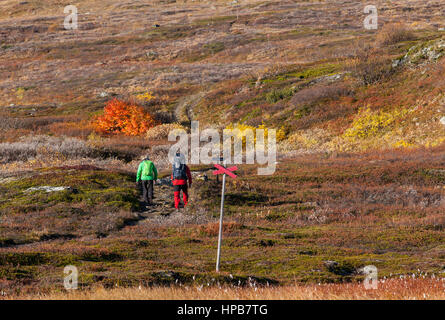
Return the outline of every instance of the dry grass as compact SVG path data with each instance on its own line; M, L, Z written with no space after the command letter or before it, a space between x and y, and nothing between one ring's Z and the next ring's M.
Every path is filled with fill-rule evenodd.
M390 24L386 24L379 32L377 36L376 40L379 45L391 45L396 44L403 41L407 41L415 39L414 33L402 23L392 23Z
M407 279L393 279L379 281L377 289L366 289L362 283L344 284L306 285L296 285L281 287L264 287L260 288L254 287L244 288L222 287L185 287L120 288L110 289L98 288L82 291L60 292L45 294L5 297L7 299L60 300L115 300L119 299L138 300L235 300L363 300L371 299L400 300L445 300L445 286L444 279L434 279L430 278L418 279L405 278Z
M146 138L150 141L155 140L167 140L169 133L177 129L185 129L184 127L178 124L174 123L165 123L167 124L162 124L149 129L146 134Z
M23 161L35 159L51 159L58 158L63 160L87 157L92 155L93 153L92 149L86 145L84 141L74 138L55 137L40 135L36 135L32 136L22 137L20 142L6 143L0 143L0 163L5 163L17 161Z

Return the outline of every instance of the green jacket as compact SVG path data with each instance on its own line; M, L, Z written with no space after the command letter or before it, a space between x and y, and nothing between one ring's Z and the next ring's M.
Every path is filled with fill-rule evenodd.
M157 170L153 162L149 160L143 160L140 164L138 168L136 181L138 182L141 180L157 180L158 175Z

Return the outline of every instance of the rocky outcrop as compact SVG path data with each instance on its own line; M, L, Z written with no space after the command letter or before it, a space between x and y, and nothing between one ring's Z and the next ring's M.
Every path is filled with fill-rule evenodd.
M406 54L402 58L393 61L393 67L404 65L417 65L430 62L434 62L436 61L445 55L445 39L441 39L437 40L433 40L425 43L418 44L410 48Z

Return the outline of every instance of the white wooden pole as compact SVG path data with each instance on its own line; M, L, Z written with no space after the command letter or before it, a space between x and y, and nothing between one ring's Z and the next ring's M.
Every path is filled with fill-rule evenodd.
M220 263L221 247L222 240L223 224L224 205L225 187L226 178L226 174L225 173L223 174L222 185L221 203L220 214L219 234L218 241L217 257L216 268L216 272L219 272Z

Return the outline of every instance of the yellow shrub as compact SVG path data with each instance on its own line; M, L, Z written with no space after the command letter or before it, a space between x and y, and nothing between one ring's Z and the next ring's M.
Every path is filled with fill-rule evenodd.
M323 129L317 128L313 128L315 129L301 130L296 132L289 136L289 137L285 143L285 147L289 150L305 149L320 150L324 148L324 144L331 138L331 134Z
M26 91L25 89L20 87L20 89L19 87L16 91L16 95L18 99L22 100L24 97L24 95Z
M136 98L142 101L147 102L148 102L155 98L154 97L151 92L147 92L149 91L145 92L146 93L136 95Z
M366 139L366 138L378 136L382 134L391 129L392 125L398 120L406 115L409 112L405 109L401 110L394 110L389 112L379 111L374 112L368 107L360 110L356 118L353 122L350 128L347 129L344 134L344 137L355 139Z
M444 143L445 142L445 138L443 135L442 137L438 137L435 139L430 139L433 141L427 141L425 144L426 147L435 147L440 145Z
M256 130L259 129L263 129L264 131L264 136L266 140L268 136L268 128L263 124L262 124L256 128L256 127L244 124L229 124L225 129L233 130L234 129L238 129L239 131L238 137L243 139L243 143L245 143L245 140L244 131L248 129L252 130L254 134L254 140L256 143ZM283 128L281 128L276 131L276 139L277 141L281 141L285 139L286 138L286 134Z
M392 145L397 148L404 148L412 146L414 146L414 144L408 142L402 139Z

